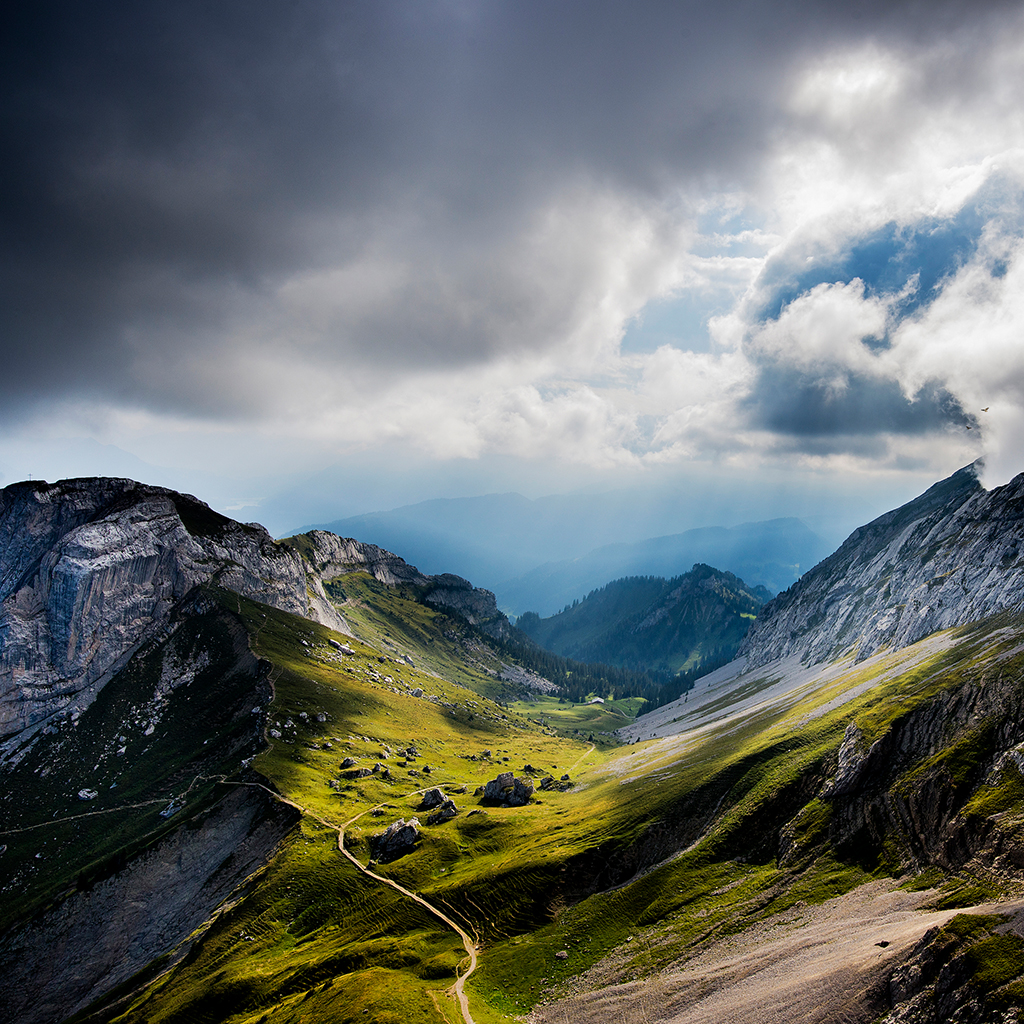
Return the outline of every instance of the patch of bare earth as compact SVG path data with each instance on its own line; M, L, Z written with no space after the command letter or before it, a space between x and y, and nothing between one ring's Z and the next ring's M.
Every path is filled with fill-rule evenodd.
M880 879L818 906L803 906L769 918L739 934L723 938L688 959L682 967L668 969L644 981L608 984L622 959L610 958L579 979L577 993L536 1008L529 1019L534 1024L739 1024L855 1024L876 1019L886 1008L871 1000L869 990L906 957L927 929L963 911L921 911L920 906L935 896L934 892L912 893L895 890L893 881ZM1021 909L1018 903L1006 910Z

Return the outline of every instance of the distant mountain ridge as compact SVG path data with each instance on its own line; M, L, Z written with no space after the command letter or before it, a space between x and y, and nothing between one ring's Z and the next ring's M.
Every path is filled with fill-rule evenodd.
M734 575L699 563L690 572L671 579L656 577L628 577L614 581L553 616L542 618L530 612L517 619L517 626L541 646L553 652L578 660L674 674L711 661L728 661L735 652L760 608L772 596L764 587L750 588Z
M1003 486L987 491L978 480L977 464L971 464L932 486L921 496L854 531L839 549L765 606L740 650L754 666L795 654L808 663L819 663L853 650L862 659L884 647L898 650L934 632L979 620L1003 610L1024 607L1024 473Z
M500 606L511 612L535 611L548 616L572 601L613 579L649 575L667 578L683 574L697 563L715 566L746 581L749 586L762 586L775 593L791 585L799 576L828 553L825 543L799 519L790 517L726 527L704 527L630 544L607 545L575 559L548 563L495 587Z
M454 572L494 591L502 610L515 615L531 610L547 616L613 579L636 575L678 576L697 563L709 564L734 573L752 585L764 585L774 593L785 588L832 549L801 520L791 517L748 522L735 526L685 526L707 520L708 512L692 494L672 505L664 496L659 500L621 494L555 495L534 499L513 492L470 497L433 499L386 511L379 511L303 527L294 534L320 529L400 552L407 561L430 573Z

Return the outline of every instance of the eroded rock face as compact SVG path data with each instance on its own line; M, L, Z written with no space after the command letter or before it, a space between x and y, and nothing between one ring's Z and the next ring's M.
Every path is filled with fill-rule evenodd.
M240 787L230 792L190 827L175 829L118 873L87 892L76 892L31 921L5 934L0 941L0 1003L8 1012L1 1019L34 1024L53 1024L70 1016L121 983L203 924L210 912L267 859L298 818L297 813L256 788Z
M856 530L835 553L804 575L794 586L765 605L739 651L753 668L795 654L808 663L819 663L854 649L861 659L883 647L902 648L938 630L969 623L1006 609L1024 608L1024 473L1004 486L986 492L978 480L974 465L937 484L913 501Z
M336 629L344 625L337 613L309 608L304 563L294 550L275 543L263 527L235 523L192 497L122 479L79 479L50 484L34 482L11 485L0 493L0 740L8 740L62 711L82 710L107 679L164 620L175 603L198 584L209 582L286 611L317 618Z

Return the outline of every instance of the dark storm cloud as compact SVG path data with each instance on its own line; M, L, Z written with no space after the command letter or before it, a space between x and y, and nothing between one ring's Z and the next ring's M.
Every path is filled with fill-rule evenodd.
M911 402L894 381L874 379L848 372L827 379L776 364L760 368L757 383L744 404L752 426L803 440L816 439L835 451L849 451L850 439L879 433L921 435L952 426L964 430L977 425L975 419L967 416L955 398L942 388L935 386L924 389Z
M979 4L664 3L374 2L362 3L79 3L22 5L3 34L0 133L3 161L0 321L0 396L9 414L20 400L75 394L170 410L237 410L252 400L232 370L250 354L244 312L273 321L274 289L297 273L342 267L365 254L415 271L380 300L334 316L310 344L321 360L446 366L487 359L518 324L519 344L541 344L567 322L585 290L569 267L563 293L532 310L533 279L520 271L519 233L535 212L576 181L593 182L640 201L661 199L681 182L709 178L725 183L755 173L758 157L781 121L777 103L793 58L826 44L884 36L909 49L945 33L983 33L986 22ZM949 76L970 78L970 59Z

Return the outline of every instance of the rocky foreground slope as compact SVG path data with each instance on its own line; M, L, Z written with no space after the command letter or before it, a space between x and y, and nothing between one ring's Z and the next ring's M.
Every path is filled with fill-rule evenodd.
M1003 610L1024 607L1024 474L988 492L979 482L974 464L931 487L922 496L854 531L841 547L763 608L739 651L753 668L794 654L807 663L819 663L854 650L860 659L882 648L899 649L939 630L974 622Z

